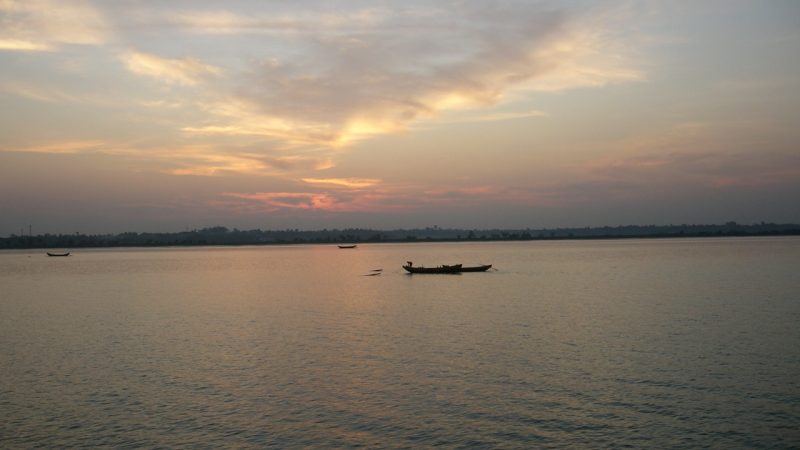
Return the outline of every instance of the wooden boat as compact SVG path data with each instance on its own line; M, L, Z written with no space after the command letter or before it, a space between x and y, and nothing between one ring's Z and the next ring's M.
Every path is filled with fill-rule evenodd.
M419 267L414 267L410 260L407 265L401 266L410 273L451 273L474 272L485 272L493 266L491 264L487 265L471 266L465 267L461 264L453 265L445 265L433 268Z
M337 246L341 249L352 249L357 247L356 243L351 245L339 245Z
M51 257L62 257L69 256L70 254L70 252L58 253L51 252L47 252L47 255Z
M461 272L482 272L486 271L492 267L491 263L488 265L483 265L468 267L462 267L460 271Z
M460 273L462 266L461 264L453 265L444 265L436 267L423 267L425 266L414 267L410 260L407 265L401 266L408 272L414 274L414 273L421 274L447 274Z

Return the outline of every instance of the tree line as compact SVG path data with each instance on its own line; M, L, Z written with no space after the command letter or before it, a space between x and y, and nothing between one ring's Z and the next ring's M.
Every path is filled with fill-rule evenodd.
M348 243L451 241L516 241L572 239L656 238L734 236L800 235L800 224L757 223L748 225L729 222L725 224L697 225L627 225L611 227L498 229L464 229L432 227L409 229L382 230L355 228L311 230L288 229L284 230L242 230L220 226L177 232L150 233L146 232L131 232L89 235L80 233L68 234L12 235L0 239L0 249L117 247L194 246L221 245L321 244Z

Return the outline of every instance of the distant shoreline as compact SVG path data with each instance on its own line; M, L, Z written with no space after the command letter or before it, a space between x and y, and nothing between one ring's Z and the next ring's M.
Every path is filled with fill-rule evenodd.
M569 228L541 229L450 229L435 227L416 229L378 230L364 229L306 230L242 230L217 227L174 233L142 233L130 232L104 235L64 234L25 235L0 238L0 249L99 248L233 246L256 245L402 243L427 242L485 242L636 239L657 239L731 237L800 236L800 225L765 223L746 225L730 222L722 225L664 225Z

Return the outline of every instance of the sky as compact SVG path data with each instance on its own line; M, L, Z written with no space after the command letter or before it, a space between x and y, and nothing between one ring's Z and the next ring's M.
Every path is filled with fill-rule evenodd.
M128 231L179 231L218 225L243 229L408 228L432 226L466 228L523 228L738 222L800 222L800 2L795 0L535 1L334 1L143 1L0 0L0 235L27 233L112 233Z

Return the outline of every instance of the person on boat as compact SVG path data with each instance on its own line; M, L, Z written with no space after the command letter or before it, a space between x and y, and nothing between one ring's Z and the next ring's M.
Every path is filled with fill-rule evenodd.
M413 266L413 262L409 261L407 261L408 266L411 267Z

